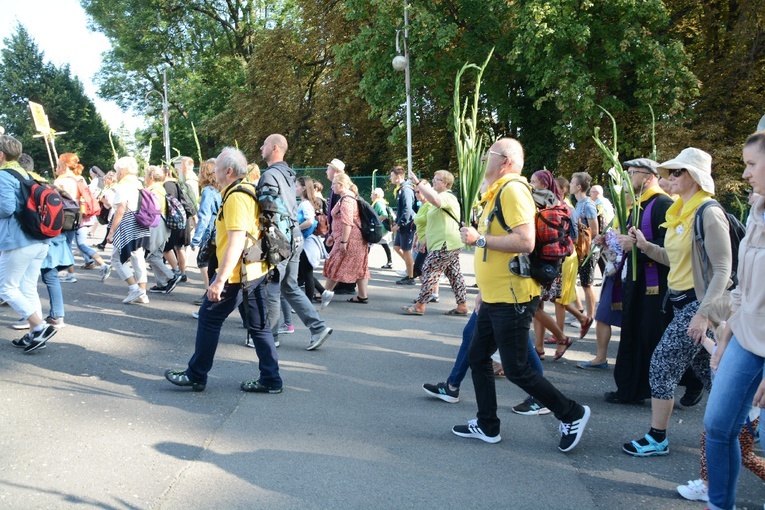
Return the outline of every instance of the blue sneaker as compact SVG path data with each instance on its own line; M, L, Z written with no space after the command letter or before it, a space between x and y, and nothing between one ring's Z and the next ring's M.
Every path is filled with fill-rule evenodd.
M642 440L632 441L623 445L623 451L628 454L637 457L667 456L669 452L668 443L668 439L665 438L662 442L657 442L650 434L646 434Z

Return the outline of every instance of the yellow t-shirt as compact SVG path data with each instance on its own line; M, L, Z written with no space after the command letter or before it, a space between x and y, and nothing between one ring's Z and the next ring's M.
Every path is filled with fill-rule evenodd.
M692 255L693 225L696 211L701 203L709 199L709 194L700 190L686 203L680 198L667 210L666 222L661 225L667 229L664 246L670 261L670 267L667 284L670 289L681 291L689 290L694 288Z
M536 280L513 275L509 269L510 261L518 254L501 252L490 249L477 248L474 259L476 280L484 302L490 303L524 303L541 294L540 285ZM534 223L536 211L536 207L524 177L516 174L511 174L498 179L487 191L482 198L486 203L479 221L479 233L499 236L506 234L495 217L489 224L488 219L492 212L498 195L505 222L511 229L523 224ZM517 179L525 184L510 183L500 192L504 184Z
M240 184L236 182L224 190L223 195L224 199L222 215L218 215L216 219L216 254L220 264L228 247L228 231L246 231L256 238L260 237L258 220L259 214L258 205L254 198L244 192L237 192L231 193L232 188ZM254 262L246 266L248 280L253 280L266 274L268 270L266 262ZM232 284L241 282L241 253L239 260L228 280ZM247 243L252 242L248 239Z
M155 195L160 208L160 212L162 216L166 216L167 210L166 195L167 193L162 182L153 182L147 189Z

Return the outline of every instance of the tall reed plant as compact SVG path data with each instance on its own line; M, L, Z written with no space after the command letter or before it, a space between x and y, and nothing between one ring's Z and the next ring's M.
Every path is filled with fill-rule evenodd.
M482 66L471 63L466 63L457 74L455 79L454 106L453 114L455 143L457 155L462 203L462 218L465 225L470 225L473 207L478 198L479 191L486 171L486 162L481 160L487 147L487 136L478 132L478 118L481 80L484 72L492 56L494 49L492 48ZM477 72L472 102L468 109L468 98L463 99L465 104L461 104L460 89L463 74L470 69Z

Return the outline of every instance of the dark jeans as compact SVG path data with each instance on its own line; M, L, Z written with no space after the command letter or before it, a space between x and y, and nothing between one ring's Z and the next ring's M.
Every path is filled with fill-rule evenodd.
M212 302L205 296L204 303L200 306L195 351L189 362L187 373L190 380L201 383L206 383L208 373L212 367L223 322L237 306L241 285L225 283L220 302ZM271 387L282 387L282 380L279 374L277 354L266 311L265 276L250 283L247 292L246 306L250 337L253 341L259 362L260 381L263 385Z
M307 298L312 301L316 293L321 294L324 290L323 286L314 278L314 269L310 264L305 253L304 249L300 256L298 271L298 282L302 281L304 286L304 291Z
M529 302L517 304L499 303L483 303L479 311L475 330L468 353L478 407L477 417L479 426L488 436L499 435L500 421L496 414L497 408L495 378L490 357L495 350L499 349L505 374L507 378L552 411L559 420L569 422L581 417L581 407L575 402L567 398L539 373L530 366L529 359L528 340L531 321L540 301L537 296Z
M468 352L474 332L477 319L477 314L474 310L463 330L461 345L451 373L447 379L447 383L455 387L459 388L465 376L470 365L469 362ZM528 359L533 369L543 375L543 366L536 352L535 348L533 331L530 331L528 348L529 352Z

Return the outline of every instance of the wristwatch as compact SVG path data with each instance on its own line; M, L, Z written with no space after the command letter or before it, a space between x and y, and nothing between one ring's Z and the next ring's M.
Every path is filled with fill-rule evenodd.
M476 241L475 245L480 248L485 248L486 244L486 239L484 235L481 235Z

